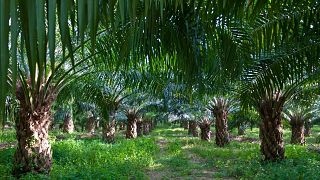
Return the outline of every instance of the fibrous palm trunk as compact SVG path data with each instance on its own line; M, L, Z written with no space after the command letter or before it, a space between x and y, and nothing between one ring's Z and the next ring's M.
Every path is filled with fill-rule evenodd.
M114 143L115 141L115 134L116 130L115 125L115 120L113 119L110 121L105 123L105 125L103 127L103 133L102 131L103 140L107 143Z
M122 122L121 121L119 129L121 130L125 130L125 124L126 123Z
M148 135L150 131L150 121L144 121L143 124L143 133L144 135Z
M290 122L292 133L291 138L291 142L289 143L294 144L299 144L303 145L305 144L304 131L304 121L300 119L291 119Z
M312 124L308 121L305 121L305 125L304 136L309 137L311 133L311 125L309 124Z
M200 134L201 140L209 141L211 137L210 126L211 126L211 122L206 120L202 121L199 125L201 132Z
M281 115L283 107L285 100L281 96L270 100L265 100L260 103L258 111L262 119L262 121L260 124L260 132L259 137L260 135L261 143L260 147L265 160L269 160L274 161L284 159L284 151L285 153L283 138L283 130L281 120Z
M128 114L127 117L127 125L126 138L129 139L136 138L137 136L137 124L136 126L137 119L135 115L133 114Z
M65 115L63 126L63 132L68 133L72 133L74 130L74 125L71 114L70 115L69 113Z
M195 121L190 121L189 124L189 129L188 134L192 135L194 137L198 137L197 124L197 122Z
M17 97L20 102L20 107L19 118L16 122L16 135L18 142L16 151L14 157L13 174L18 177L25 173L31 172L32 173L41 173L48 174L50 171L52 163L52 155L51 146L49 142L48 136L48 132L51 121L51 114L50 112L52 103L55 99L55 95L53 94L47 97L42 104L39 98L34 100L34 102L37 102L32 110L30 106L26 101L24 94L23 87L17 86Z
M215 117L215 121L216 139L216 145L220 146L218 147L222 147L224 146L230 142L228 129L227 124L227 119L228 111L225 109L217 107L213 112L213 113Z
M137 123L137 136L142 136L143 134L143 130L144 126L143 125L143 121L142 120L138 120Z
M88 118L86 125L86 131L89 133L94 133L95 129L95 118L92 116Z

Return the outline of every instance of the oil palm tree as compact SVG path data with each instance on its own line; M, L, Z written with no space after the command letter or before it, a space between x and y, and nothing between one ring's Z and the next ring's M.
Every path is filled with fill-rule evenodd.
M217 98L215 97L209 104L209 111L210 109L215 118L216 141L216 144L220 147L222 147L229 143L230 139L229 140L228 124L228 120L227 122L228 117L228 113L230 108L230 104L229 100L222 97Z
M149 114L156 109L158 109L160 102L153 97L149 94L145 93L138 93L134 90L132 94L129 99L128 97L124 103L123 108L123 112L126 114L127 118L127 123L126 138L129 139L133 139L137 137L138 136L137 127L137 122L140 121L144 121L142 122L143 130L145 135L149 133L150 132L151 122Z
M265 160L270 160L274 161L284 159L284 147L281 117L284 105L295 93L297 88L309 79L315 78L318 73L319 55L318 32L313 28L320 25L314 23L315 18L310 14L319 14L318 8L319 4L314 1L302 2L289 1L282 3L270 2L270 6L266 7L265 14L261 13L253 23L251 31L255 48L252 54L255 63L247 67L242 79L241 91L240 94L243 107L253 106L259 114L261 119L260 127L261 151Z
M200 131L201 129L200 134L200 136L201 140L210 141L211 137L211 134L210 127L213 122L212 120L209 120L209 118L205 117L199 122Z
M72 133L74 130L74 126L72 110L64 108L60 108L54 113L53 118L55 122L59 120L62 120L62 126L61 124L62 130L63 132L68 133Z
M102 122L103 132L102 134L103 140L109 143L115 143L116 119L116 114L123 100L131 94L127 88L121 73L113 73L101 72L99 73L95 73L91 75L82 78L78 84L81 84L79 89L81 94L78 96L81 96L88 101L95 104L99 108L102 119L103 118Z
M252 128L253 127L259 122L259 116L255 110L254 109L246 110L239 108L237 108L234 113L233 112L230 118L230 129L237 128L238 130L238 135L243 135L245 134L245 130L250 127Z
M312 117L313 119L312 112L310 109L301 107L302 106L294 106L296 107L287 108L284 112L284 118L288 120L291 127L291 139L290 143L293 144L298 144L303 145L305 144L304 127L305 122L310 120Z

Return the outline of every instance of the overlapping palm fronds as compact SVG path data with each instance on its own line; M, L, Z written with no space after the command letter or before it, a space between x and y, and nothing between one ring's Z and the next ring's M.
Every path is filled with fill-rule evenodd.
M319 4L314 1L303 2L289 1L285 3L271 3L270 8L266 12L259 15L251 26L253 27L252 32L255 49L252 55L256 63L251 66L247 67L242 78L241 99L244 106L250 105L249 101L256 103L255 101L263 99L272 99L275 94L280 92L285 99L289 99L294 93L296 88L305 82L309 79L317 77L319 73L319 51L320 45L317 19L314 15L319 14ZM273 7L275 11L270 11Z

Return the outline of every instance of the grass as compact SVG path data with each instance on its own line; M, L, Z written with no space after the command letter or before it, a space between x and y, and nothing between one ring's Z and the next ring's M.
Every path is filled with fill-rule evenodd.
M156 143L154 138L150 137L139 138L134 140L126 140L123 138L118 138L118 142L114 144L105 144L98 138L86 140L74 140L78 133L67 135L66 139L57 142L51 133L51 138L53 153L53 166L49 179L126 179L130 178L141 179L145 179L144 171L143 169L153 164L153 158L158 150ZM11 172L13 160L14 148L7 148L9 149L0 150L0 179L13 179ZM31 174L28 174L21 179L38 179L49 178L44 176Z
M260 151L260 145L257 143L232 141L230 144L223 148L217 147L212 140L211 142L205 142L193 137L188 137L187 131L180 128L173 128L171 129L159 129L154 132L153 136L167 140L167 144L164 153L154 161L158 163L158 168L154 168L153 171L164 172L163 177L165 179L179 178L188 179L194 179L206 177L206 178L221 179L227 178L236 179L320 179L320 173L318 170L320 166L320 158L319 154L307 150L307 146L289 145L291 133L289 129L285 129L284 133L286 153L286 159L281 162L270 162L268 163L261 161L262 157ZM319 125L312 128L313 135L307 138L307 145L316 143L316 140L320 131ZM242 137L259 139L259 132L258 128L253 128L252 131L248 130L246 135ZM193 162L189 155L198 157L198 162ZM210 172L208 175L200 172Z
M64 136L64 139L59 141L57 136L61 136L61 132L57 131L50 133L50 139L52 143L53 155L53 165L51 173L49 177L38 175L28 174L21 179L179 179L226 179L320 179L320 158L319 154L308 150L308 145L313 144L319 146L319 138L320 126L314 126L312 130L312 136L307 138L307 146L291 145L287 143L290 141L290 129L285 129L284 133L286 153L286 159L280 162L262 162L258 143L254 142L243 142L233 141L224 148L217 147L214 143L214 139L210 142L201 141L200 139L188 136L186 130L174 126L170 127L167 126L156 129L148 136L140 137L134 140L128 140L124 139L123 134L118 134L116 144L105 144L98 138L82 140L76 140L79 133ZM8 148L4 149L0 149L0 179L14 179L10 174L13 160L14 148ZM0 142L15 142L14 131L5 131L0 133ZM248 130L244 138L258 138L259 132L257 128L253 128L253 130Z
M0 130L0 143L3 143L16 142L16 138L15 131L14 129L9 129L11 130L5 129L7 130Z

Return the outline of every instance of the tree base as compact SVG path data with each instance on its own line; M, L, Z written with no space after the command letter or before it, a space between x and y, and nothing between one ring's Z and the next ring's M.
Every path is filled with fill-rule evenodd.
M103 129L103 140L107 143L114 143L115 141L115 131L116 133L115 123L113 122L109 122L111 123L106 123Z
M200 136L201 140L208 141L210 141L211 137L211 133L210 128L211 123L208 121L204 121L202 122L201 122L199 126L201 131Z

